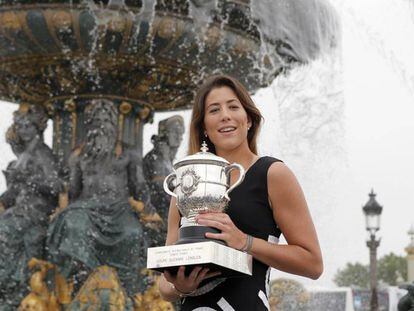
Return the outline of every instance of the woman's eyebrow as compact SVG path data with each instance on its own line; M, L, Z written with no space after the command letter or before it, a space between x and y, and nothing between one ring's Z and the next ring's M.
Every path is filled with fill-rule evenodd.
M208 103L206 104L206 108L208 108L212 106L220 106L220 103L218 102L211 102L213 103ZM237 103L238 99L237 98L233 98L231 99L230 99L225 102L226 104L231 103L236 101Z
M214 102L212 103L210 103L206 105L206 108L208 108L212 106L218 106L221 104Z

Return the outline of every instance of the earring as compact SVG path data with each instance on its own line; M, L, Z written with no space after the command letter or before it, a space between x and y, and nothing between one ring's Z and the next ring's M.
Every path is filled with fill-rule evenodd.
M208 132L204 131L204 134L206 138L208 137L207 133Z
M247 129L249 132L250 128L250 127L248 127Z

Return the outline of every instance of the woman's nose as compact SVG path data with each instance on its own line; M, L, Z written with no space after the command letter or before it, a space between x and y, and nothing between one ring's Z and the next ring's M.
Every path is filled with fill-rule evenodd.
M225 108L223 110L222 108L221 115L221 119L224 120L229 120L231 118L229 109Z

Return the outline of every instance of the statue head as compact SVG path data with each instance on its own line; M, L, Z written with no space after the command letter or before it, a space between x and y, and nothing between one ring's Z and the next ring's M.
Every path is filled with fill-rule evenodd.
M13 116L14 120L14 130L16 134L22 142L29 142L36 137L43 138L43 133L47 125L48 118L45 110L42 106L38 105L21 104L18 110L14 112Z
M181 144L184 132L184 119L180 115L176 115L169 118L163 120L159 122L158 127L158 133L159 139L166 141L169 146L173 148L178 148Z
M117 126L118 113L117 109L115 105L112 101L105 99L93 99L85 109L85 122L88 129L97 129L102 127L106 127L112 131L116 132Z
M94 158L98 158L114 152L114 149L117 138L117 125L118 113L114 103L105 99L94 99L85 109L85 121L87 132L85 146L83 151L85 155Z

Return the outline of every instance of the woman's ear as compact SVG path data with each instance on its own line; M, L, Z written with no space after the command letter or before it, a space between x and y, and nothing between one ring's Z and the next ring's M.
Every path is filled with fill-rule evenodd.
M247 127L249 130L251 128L253 123L250 117L251 116L248 116Z
M207 132L204 126L204 124L201 131L202 132L202 136L204 137L208 137L207 134Z

